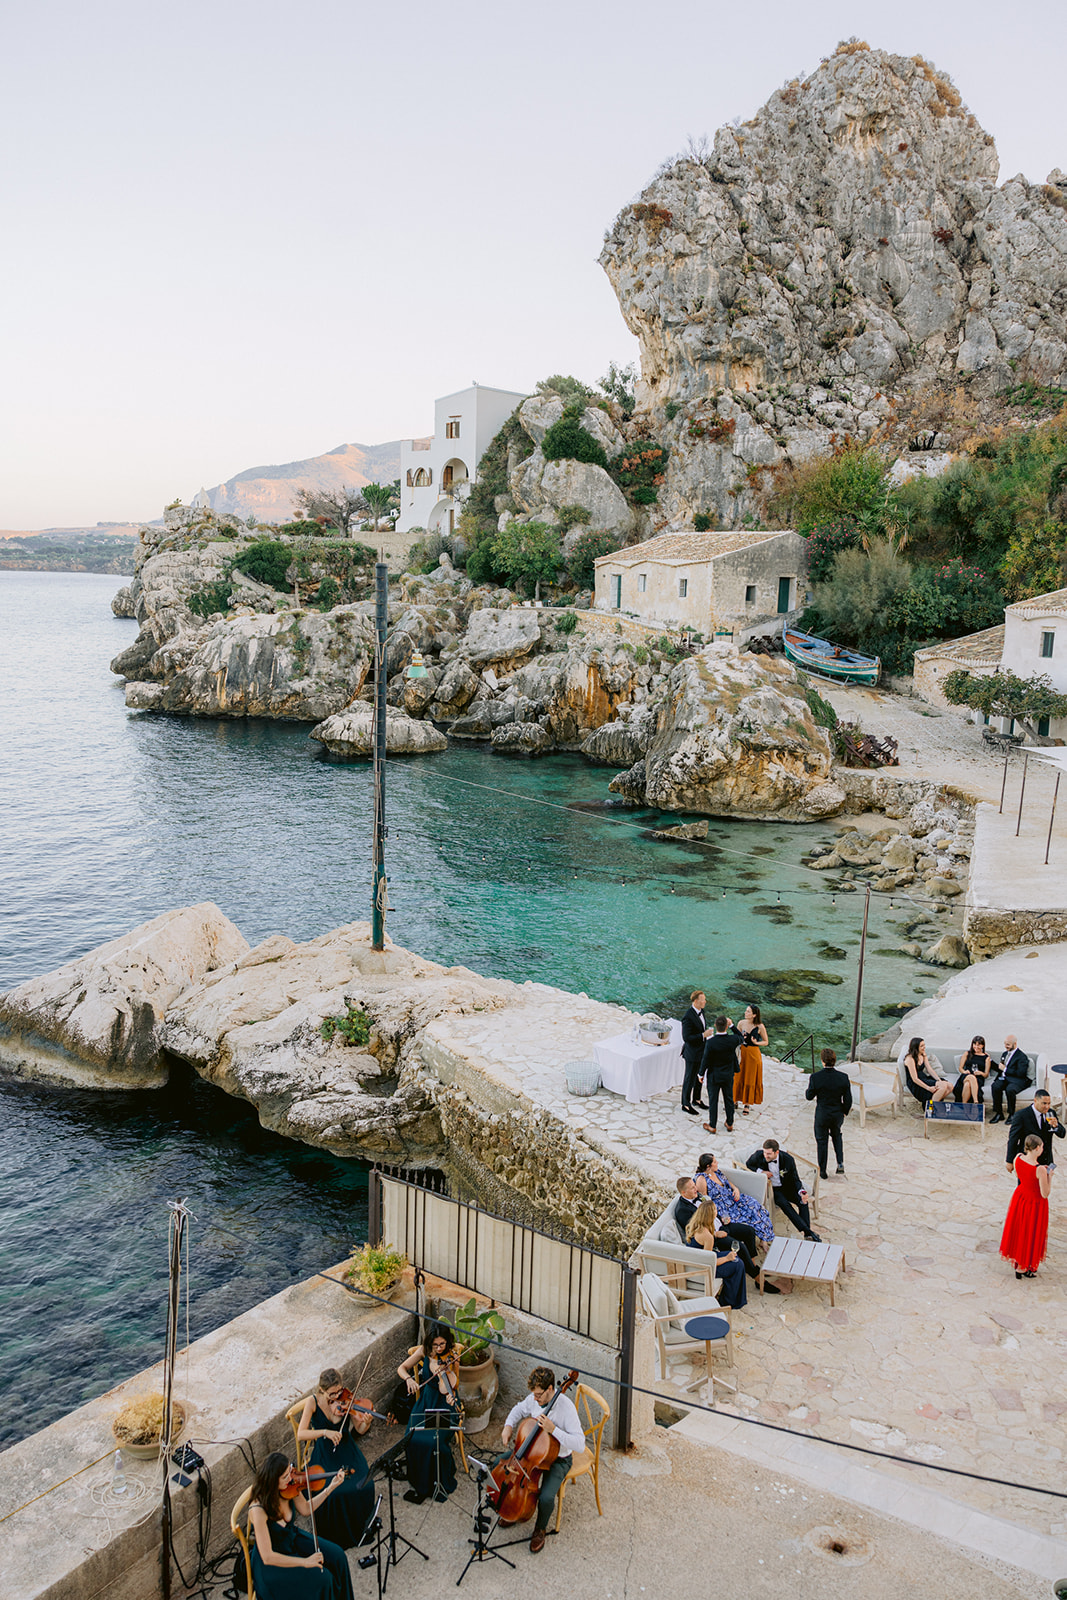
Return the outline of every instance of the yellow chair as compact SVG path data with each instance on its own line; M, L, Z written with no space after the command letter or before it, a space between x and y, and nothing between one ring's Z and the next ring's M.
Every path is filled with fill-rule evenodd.
M245 1560L248 1600L257 1600L253 1584L248 1535L241 1519L243 1513L247 1511L252 1495L252 1485L243 1492L234 1505L231 1513L230 1522L231 1533L238 1539Z
M292 1406L286 1413L286 1417L290 1422L292 1428L294 1440L294 1464L297 1470L302 1470L306 1463L306 1457L310 1454L311 1446L311 1441L300 1441L298 1437L299 1421L305 1406L312 1397L310 1396L302 1399Z
M602 1515L599 1493L599 1465L602 1435L605 1424L610 1415L610 1407L600 1394L588 1386L579 1384L577 1388L575 1402L586 1440L586 1447L574 1455L572 1465L560 1488L557 1501L556 1532L560 1527L564 1496L568 1485L587 1473L592 1479L598 1514Z

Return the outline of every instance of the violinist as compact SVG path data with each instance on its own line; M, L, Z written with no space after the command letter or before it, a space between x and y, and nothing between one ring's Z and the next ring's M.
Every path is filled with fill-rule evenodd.
M410 1394L415 1397L406 1435L407 1474L411 1486L404 1496L407 1501L420 1505L432 1495L435 1501L444 1502L455 1489L457 1480L451 1442L461 1419L456 1389L459 1353L452 1328L442 1325L428 1330L423 1343L411 1350L407 1359L397 1369Z
M572 1465L574 1453L585 1448L584 1433L576 1407L566 1394L559 1394L551 1404L550 1415L545 1416L545 1410L555 1391L555 1375L546 1367L537 1367L530 1373L527 1380L530 1394L509 1411L501 1436L502 1444L507 1447L519 1422L525 1417L544 1417L543 1428L558 1439L559 1454L543 1476L538 1497L535 1527L530 1543L530 1552L537 1553L543 1549L548 1525L558 1492Z
M318 1537L318 1549L312 1536L295 1526L294 1509L307 1517L324 1507L345 1481L340 1473L309 1501L303 1492L294 1490L296 1475L284 1452L274 1451L263 1461L254 1481L248 1519L254 1542L251 1554L252 1580L257 1600L354 1600L346 1552L330 1540Z
M367 1541L374 1502L374 1491L366 1460L356 1438L370 1428L371 1416L347 1404L340 1373L330 1367L321 1372L315 1394L307 1398L297 1431L297 1440L312 1444L306 1465L322 1467L331 1476L341 1468L346 1473L341 1484L324 1507L318 1524L328 1538L346 1549Z

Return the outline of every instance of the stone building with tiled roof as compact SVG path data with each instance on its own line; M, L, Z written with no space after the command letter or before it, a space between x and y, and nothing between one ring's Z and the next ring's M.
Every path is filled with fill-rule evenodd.
M1022 678L1048 677L1056 690L1067 694L1067 588L1021 600L1005 607L1005 621L1002 625L915 652L915 691L928 702L945 708L949 705L939 685L953 670L964 669L977 676L987 676L1004 669ZM1051 722L1041 718L1038 733L1062 740L1067 738L1067 718ZM1012 731L1009 722L998 718L1000 732Z
M743 638L789 617L807 603L808 539L792 531L757 530L724 532L669 530L641 543L596 559L595 607L602 611L624 611L647 621L691 628L709 638L719 631Z

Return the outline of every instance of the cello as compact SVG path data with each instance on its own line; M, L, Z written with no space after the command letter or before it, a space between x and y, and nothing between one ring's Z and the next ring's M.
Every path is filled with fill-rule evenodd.
M512 1524L527 1521L535 1512L543 1473L549 1469L559 1454L559 1440L542 1427L556 1400L578 1381L579 1373L575 1368L556 1389L539 1417L523 1417L516 1428L514 1446L509 1457L492 1469L490 1476L493 1487L487 1490L487 1498L501 1523Z

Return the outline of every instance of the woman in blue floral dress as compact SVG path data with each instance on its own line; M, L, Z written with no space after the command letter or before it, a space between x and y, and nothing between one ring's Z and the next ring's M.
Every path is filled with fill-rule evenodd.
M775 1237L770 1213L753 1198L734 1187L721 1171L715 1155L709 1153L700 1155L694 1180L701 1197L714 1201L721 1222L740 1224L752 1229L758 1239L766 1246Z

